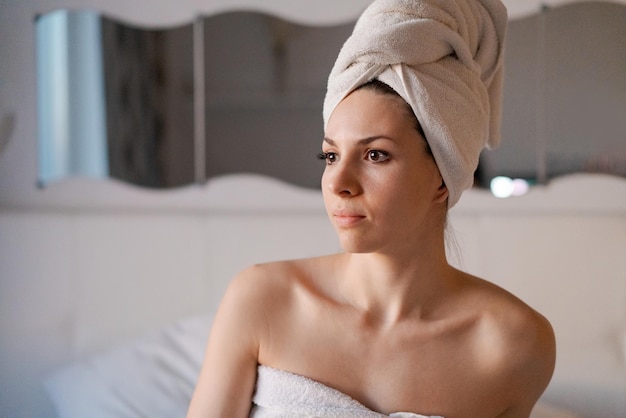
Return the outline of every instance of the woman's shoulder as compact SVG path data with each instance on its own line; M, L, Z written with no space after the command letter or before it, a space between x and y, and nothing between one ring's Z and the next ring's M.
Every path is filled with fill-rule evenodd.
M468 276L470 284L469 299L474 306L478 306L477 310L476 343L479 347L477 351L484 354L484 361L510 378L512 382L516 381L529 385L533 384L538 394L545 389L554 371L556 351L555 335L551 324L542 314L508 291L488 281L472 276ZM530 387L523 387L519 390L531 391Z
M539 345L549 345L553 342L554 336L552 328L548 320L540 313L509 291L491 282L481 278L463 273L467 284L463 303L475 307L475 313L479 319L480 330L492 334L501 341L519 348L526 342L536 339L535 343L543 343Z
M269 303L273 306L283 306L302 290L323 287L322 283L324 275L320 273L328 264L332 263L336 255L315 257L289 260L275 261L251 265L238 273L230 283L227 293L232 293L239 299L257 304L265 304Z
M489 281L473 276L468 275L470 283L470 300L480 307L479 311L486 327L499 334L507 340L514 340L518 338L528 339L529 335L537 334L537 338L553 337L553 331L549 322L543 315L516 296L507 290Z
M245 282L249 284L253 283L265 286L279 287L292 285L306 279L314 279L315 272L334 259L337 255L327 255L315 257L274 261L255 264L248 266L237 274L234 279L235 282Z

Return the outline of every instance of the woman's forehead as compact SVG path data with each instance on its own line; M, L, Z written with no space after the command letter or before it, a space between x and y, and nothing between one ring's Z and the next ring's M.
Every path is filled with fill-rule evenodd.
M333 139L344 136L367 138L375 136L392 137L406 129L413 129L411 120L407 115L404 103L400 97L364 90L358 90L353 92L340 102L331 115L326 130L325 137Z

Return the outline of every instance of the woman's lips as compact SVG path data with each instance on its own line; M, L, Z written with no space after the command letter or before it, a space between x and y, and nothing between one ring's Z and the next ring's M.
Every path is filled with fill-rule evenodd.
M355 213L338 211L338 212L333 213L333 218L337 226L342 227L350 227L355 225L364 219L366 216Z

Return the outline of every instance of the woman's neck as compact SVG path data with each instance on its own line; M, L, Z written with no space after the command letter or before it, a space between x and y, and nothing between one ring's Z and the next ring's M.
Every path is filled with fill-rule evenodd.
M372 319L382 325L391 325L412 316L425 317L437 304L438 300L450 290L454 283L456 270L447 263L444 247L428 246L428 251L419 251L402 256L377 253L358 254L348 253L342 256L339 268L339 289L346 301L365 314L371 315Z

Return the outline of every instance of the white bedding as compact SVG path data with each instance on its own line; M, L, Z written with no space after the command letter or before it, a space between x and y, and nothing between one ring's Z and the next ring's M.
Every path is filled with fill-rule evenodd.
M211 325L212 315L208 314L188 318L121 345L111 350L65 367L48 378L45 382L46 389L55 406L59 418L141 418L169 418L185 416L201 363L207 336ZM576 418L576 416L566 411L541 403L535 409L531 418Z
M45 387L53 402L60 418L79 418L184 417L200 367L212 316L206 315L188 318L121 345L115 348L62 369L45 380Z

